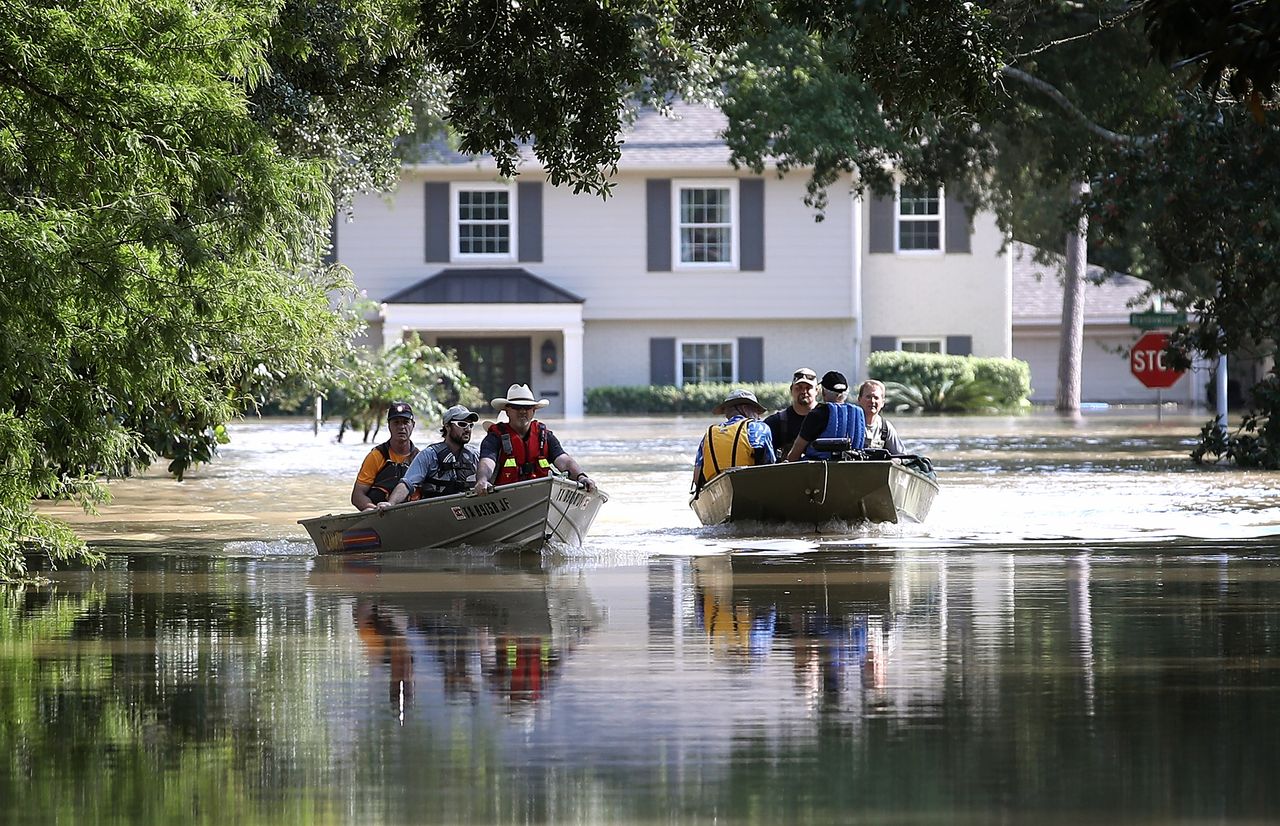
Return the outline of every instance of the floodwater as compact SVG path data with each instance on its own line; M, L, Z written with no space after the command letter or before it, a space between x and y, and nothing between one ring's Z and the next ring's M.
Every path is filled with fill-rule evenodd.
M517 557L483 548L431 556L316 557L296 519L346 507L353 475L366 449L293 421L241 424L220 459L177 484L157 472L113 485L115 501L96 517L50 506L108 554L105 569L49 571L50 586L0 592L0 823L721 823L1264 823L1280 819L1275 745L1280 729L1280 476L1194 466L1185 458L1204 416L1163 418L1150 410L1065 421L1053 417L898 419L909 446L933 458L943 490L926 525L806 529L700 528L685 503L691 457L705 419L598 419L550 424L611 497L585 547Z

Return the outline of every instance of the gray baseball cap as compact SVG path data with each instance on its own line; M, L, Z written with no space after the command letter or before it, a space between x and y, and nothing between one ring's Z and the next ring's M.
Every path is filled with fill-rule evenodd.
M452 422L457 421L477 422L479 418L478 414L468 409L466 406L459 404L451 407L445 411L442 420L442 425L446 426Z

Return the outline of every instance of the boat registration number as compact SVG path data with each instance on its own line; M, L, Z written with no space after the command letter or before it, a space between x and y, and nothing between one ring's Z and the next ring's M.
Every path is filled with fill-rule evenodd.
M452 507L452 513L455 519L460 521L465 519L499 515L510 510L510 502L505 498L500 498L473 504L461 505Z

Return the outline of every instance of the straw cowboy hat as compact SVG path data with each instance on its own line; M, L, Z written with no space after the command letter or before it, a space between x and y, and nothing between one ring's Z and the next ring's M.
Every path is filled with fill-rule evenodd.
M546 407L551 403L546 398L535 400L532 391L527 385L514 384L509 387L506 397L501 397L490 400L493 409L500 412L506 409L507 405L528 406L539 408Z
M765 407L759 403L752 390L741 389L731 391L728 395L720 404L713 408L712 413L716 415L723 415L727 407L729 407L740 404L745 404L754 407L761 414L767 412Z

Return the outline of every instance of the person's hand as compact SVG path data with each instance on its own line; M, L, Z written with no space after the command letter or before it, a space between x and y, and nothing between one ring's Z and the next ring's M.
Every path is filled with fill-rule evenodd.
M581 473L577 479L577 483L581 486L588 492L592 493L596 491L597 487L593 480L585 473Z
M494 488L493 484L486 480L478 480L475 485L473 490L476 495L486 495L492 492Z
M375 508L379 510L384 510L392 506L392 503L386 501L382 501L375 504Z

